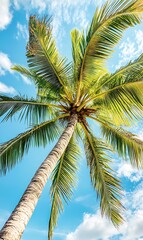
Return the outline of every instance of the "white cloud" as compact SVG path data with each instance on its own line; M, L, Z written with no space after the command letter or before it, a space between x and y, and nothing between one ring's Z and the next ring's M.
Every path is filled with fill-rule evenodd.
M22 25L22 24L18 22L17 25L17 33L16 38L17 40L22 37L23 38L27 41L28 39L28 27L26 25Z
M22 79L26 84L31 85L32 81L31 83L31 79L30 81L25 75L24 77L21 73L20 75Z
M50 4L49 3L49 0L24 0L26 1L20 0L13 0L14 6L17 9L15 10L19 10L22 7L24 7L26 11L30 11L32 9L38 9L39 14L40 13L42 12L46 9L46 5Z
M120 227L118 231L114 228L112 224L109 223L106 218L102 218L99 212L99 211L95 214L84 214L83 221L75 230L67 235L66 240L81 240L79 239L86 240L102 240L108 240L114 237L119 240L138 240L142 238L143 236L143 200L142 202L143 196L143 183L139 184L138 188L132 192L125 193L126 201L124 199L126 210L126 217L125 215L126 222Z
M1 82L0 83L0 93L4 93L15 94L16 92L16 90L12 87L8 86Z
M96 6L97 2L94 0L88 0L90 1L84 0L59 0L61 1L55 0L24 0L26 1L20 0L13 0L13 2L15 9L19 10L20 8L24 8L28 14L31 10L36 10L40 13L48 12L53 15L53 30L56 35L60 36L64 35L63 24L64 23L68 24L72 24L75 27L79 27L84 28L87 26L88 22L89 21L87 16L88 8L92 6L94 9ZM99 1L99 5L101 2L103 1Z
M88 195L80 196L75 198L75 202L80 202L78 203L85 202L85 200L87 200L92 196L90 194L86 194Z
M143 31L141 30L137 30L139 31L135 31L136 35L137 48L136 53L138 55L142 53L143 51Z
M0 75L5 75L6 70L7 71L11 73L12 73L11 66L12 68L12 63L7 54L6 54L2 52L0 52Z
M135 30L134 35L136 36L133 38L134 40L133 42L132 38L127 37L126 41L122 42L120 46L119 47L120 52L119 57L119 62L117 66L116 65L116 69L120 68L123 64L124 65L130 61L135 59L136 58L141 54L143 53L143 31L141 30Z
M128 178L131 182L136 182L140 181L143 177L143 172L140 170L133 168L131 164L129 163L123 162L119 164L117 172L117 176L120 177L124 177Z
M11 70L11 68L13 65L13 64L9 58L8 55L2 52L0 52L0 75L5 75L6 72L13 73L15 72ZM26 77L20 74L21 77L23 81L27 84L31 84L31 81ZM1 88L4 89L4 87ZM12 92L12 89L11 90Z
M75 0L77 1L71 0L64 0L56 1L58 0L53 0L50 5L50 10L53 14L54 22L54 29L59 22L60 22L60 25L63 24L64 22L67 24L71 24L75 27L82 28L87 26L88 22L87 13L89 5L90 7L93 3L93 7L96 4L92 2L94 1L92 0L88 0L90 1L84 0ZM58 31L60 28L60 26L59 26Z
M66 240L81 240L79 239L86 240L95 240L95 236L96 236L96 240L101 240L99 239L105 240L109 239L111 236L116 235L118 234L117 230L113 227L111 223L104 218L102 218L99 212L96 214L84 214L83 221L77 228L74 232L68 234L66 238Z
M123 239L130 240L137 240L142 237L143 237L143 227L142 229L143 223L143 200L142 202L143 196L143 183L140 183L137 189L130 193L127 193L126 204L127 209L130 209L130 211L128 211L127 218L127 222L126 226L122 232L122 235L121 240L125 240Z
M1 30L5 29L7 25L11 22L12 18L12 13L10 11L10 0L1 0L0 3L1 4L0 7L1 8L0 13L0 30Z
M13 64L9 58L8 55L2 52L0 52L0 75L5 75L6 72L8 72L12 74L13 73L15 72L11 70L11 68L13 65ZM15 93L15 89L11 87L7 87L5 84L1 83L0 87L0 91L4 93L11 93L11 94ZM26 77L20 74L20 75L22 79L25 83L30 85L31 83L31 81Z

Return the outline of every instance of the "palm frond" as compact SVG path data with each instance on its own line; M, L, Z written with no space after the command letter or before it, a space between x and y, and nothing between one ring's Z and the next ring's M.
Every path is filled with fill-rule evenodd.
M132 165L138 168L143 168L143 141L139 139L139 137L138 136L127 131L120 127L117 127L107 122L102 121L99 119L95 119L101 123L101 128L103 135L106 139L117 152L118 152L119 156L120 156L126 159L130 158L129 159Z
M34 16L30 17L29 25L29 29L30 35L29 42L27 48L27 55L29 68L42 78L51 83L52 86L56 89L60 91L64 94L65 93L67 98L69 99L71 95L70 91L68 90L67 85L70 89L70 87L68 83L68 78L70 74L71 67L69 63L68 65L65 58L61 58L56 47L56 44L52 36L52 32L51 21L52 20L44 18L40 20Z
M125 30L129 27L141 23L143 10L143 4L142 0L128 0L130 1L122 0L116 0L112 1L108 0L100 9L97 8L86 36L87 45L88 49L86 49L86 53L87 57L90 57L92 53L94 57L98 62L100 65L100 60L105 60L105 58L109 57L112 52L113 47L118 43L122 36L124 30Z
M86 42L85 43L84 33L79 31L80 30L75 29L71 31L72 50L73 62L74 66L73 64L73 77L75 82L77 82L79 79L79 75L82 61L84 53L85 44Z
M80 123L78 122L76 125L74 133L75 133L76 138L78 142L79 145L79 141L82 141L84 137L84 132L82 127Z
M120 182L116 177L115 179L114 173L111 169L109 165L110 162L109 157L106 152L110 149L101 141L94 137L91 133L86 130L85 131L85 138L84 143L85 151L89 168L90 168L90 173L91 181L93 186L96 190L97 191L97 195L100 196L101 200L100 201L101 213L109 218L116 227L122 223L123 222L123 218L121 215L122 210L123 212L123 207L119 199L121 196L121 191Z
M29 99L26 97L19 96L11 97L0 95L0 117L4 116L3 122L5 120L12 119L15 114L18 113L21 121L23 117L31 122L38 122L42 120L44 121L44 120L50 116L55 116L55 115L57 111L60 107L57 105L51 104L45 103L47 102L42 102L36 99L30 98L32 99Z
M91 100L92 100L99 97L103 94L108 90L112 91L112 89L116 88L119 86L120 86L131 83L135 83L139 81L143 81L143 54L141 54L136 60L132 61L129 62L126 66L122 67L112 74L106 74L102 77L99 79L101 80L96 83L96 88L94 88L93 97L93 99L91 94Z
M143 79L143 54L141 54L138 58L133 61L130 61L126 66L122 67L119 69L109 77L105 83L103 81L103 83L106 89L108 87L110 89L118 86L122 84L134 82L138 81ZM102 80L101 83L102 85ZM107 83L107 87L106 85Z
M12 70L14 70L21 74L29 79L31 79L33 81L37 88L37 95L40 96L44 96L46 97L46 101L49 102L53 101L57 101L61 100L61 97L59 89L54 88L53 85L44 78L35 72L34 70L28 69L22 66L18 65L14 65L12 68Z
M15 166L22 158L24 154L28 152L29 148L32 146L46 146L46 144L50 141L52 141L58 136L59 132L59 127L57 123L58 119L66 116L66 114L65 114L52 120L44 122L38 125L36 125L31 129L21 134L20 134L16 137L0 145L0 173L2 174L6 174L6 171L9 170Z
M35 81L36 73L33 72L35 71L32 71L29 69L23 66L19 65L14 65L11 69L18 72L20 74L21 74L26 77Z
M143 90L143 81L138 81L130 83L124 84L123 84L110 90L108 90L97 96L101 98L100 107L99 113L101 114L107 110L111 118L113 118L113 122L114 121L116 117L121 124L126 124L126 121L130 120L131 121L141 118L143 115L143 100L142 96ZM97 103L95 99L94 104L94 105L98 104L98 100L97 99Z
M102 70L104 63L113 51L113 47L118 43L122 36L124 31L129 27L141 23L143 8L143 4L142 0L128 0L130 1L122 0L115 0L113 1L108 1L99 9L97 8L86 36L86 47L84 51L84 54L80 71L80 83L79 87L82 88L83 83L95 81L93 80L98 70ZM79 92L77 99L79 98L80 94Z
M79 154L79 148L77 143L74 138L75 137L72 137L63 155L62 156L53 172L52 177L51 196L52 204L50 216L49 225L48 240L52 239L53 231L54 228L57 224L57 220L59 215L63 210L63 201L66 202L70 200L72 196L73 189L76 185L76 175L78 168L77 169Z
M113 74L105 74L105 76L100 78L97 84L96 88L94 88L91 94L89 94L87 98L80 107L79 110L84 106L90 103L92 108L100 104L101 112L104 107L108 113L114 117L112 118L120 119L121 124L126 124L124 123L128 121L128 117L133 120L143 115L143 100L142 96L143 88L143 53L134 61L129 63L125 66L120 69ZM124 119L124 122L121 121Z

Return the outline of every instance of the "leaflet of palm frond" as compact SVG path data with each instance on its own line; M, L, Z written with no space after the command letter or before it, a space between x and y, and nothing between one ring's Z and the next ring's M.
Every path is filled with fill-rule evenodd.
M125 83L124 83L118 86L114 87L110 89L104 89L104 91L96 95L97 98L92 102L92 108L98 106L99 106L98 113L96 114L100 115L104 115L105 109L110 118L113 120L114 124L118 124L116 122L116 118L120 126L121 124L125 125L131 121L135 120L141 117L143 113L143 100L142 95L143 85L143 81L141 80L133 82Z
M106 60L110 57L113 50L114 46L118 43L122 36L124 31L129 27L141 23L143 8L143 4L142 0L128 0L130 1L122 0L115 0L113 1L107 1L101 8L96 10L90 26L86 36L86 46L83 57L82 61L82 65L80 71L80 81L84 86L84 82L92 82L98 69L102 69Z
M57 95L59 94L55 94L55 93L51 91L47 91L47 90L42 88L38 88L37 93L38 100L39 98L41 102L42 101L50 103L60 103L58 102L62 99ZM64 102L64 99L63 100Z
M100 201L101 213L109 218L117 228L119 224L123 223L123 218L121 214L123 210L123 207L119 199L121 198L121 190L120 181L116 178L115 177L115 173L111 169L109 165L111 162L110 158L107 153L110 150L103 142L96 138L90 133L86 131L84 143L85 151L88 165L90 169L90 175L92 184L94 188L97 192L97 194L100 198Z
M97 94L102 91L102 88L99 87L103 78L104 80L105 78L108 79L109 74L106 68L103 68L101 72L101 70L96 72L96 73L93 80L91 82L89 81L84 84L83 88L82 92L83 90L83 94L88 94L88 97L96 96L94 95Z
M105 75L104 77L100 79L97 89L101 90L99 91L106 89L111 89L122 84L133 82L135 82L143 79L143 54L141 54L136 60L132 61L129 62L126 66L122 67L119 69L114 73L109 75Z
M54 88L53 85L40 75L38 74L34 71L30 69L28 69L24 67L19 65L14 65L12 69L16 71L25 76L33 81L34 81L35 84L37 88L38 93L42 91L46 94L45 95L54 101L58 100L56 99L61 99L61 95L59 94L63 92L59 90L61 89Z
M77 141L82 141L84 138L84 132L82 127L80 123L78 122L75 128L75 134Z
M27 52L27 56L29 68L33 70L38 75L39 75L52 84L54 88L59 89L65 93L69 99L70 95L71 97L71 94L68 89L67 86L68 86L70 90L70 87L68 83L68 76L70 76L71 66L70 64L67 64L67 60L65 58L61 58L59 55L58 50L57 50L55 41L52 36L52 28L49 19L41 19L41 20L34 17L32 20L32 25L30 20L30 29L32 36L32 41L30 38Z
M60 130L56 121L59 118L55 118L55 119L41 123L41 124L33 126L34 127L25 132L20 134L16 137L0 145L0 174L6 174L6 172L15 166L22 158L25 152L26 153L27 153L30 147L39 146L46 146L47 143L54 140L59 134Z
M16 114L21 121L24 117L28 122L38 122L46 119L51 115L55 116L54 115L57 111L57 109L47 103L38 101L39 100L33 99L34 98L29 99L26 97L19 96L11 97L0 95L0 117L4 116L3 121L6 121L13 118Z
M74 29L71 33L72 47L73 65L73 79L75 88L76 90L79 86L79 81L78 83L80 76L80 70L82 66L82 64L84 53L86 46L86 42L84 34L84 32L80 32L76 29ZM92 83L88 81L85 81L84 84L81 89L81 96L84 96L88 90L88 95L89 93L89 89L92 91L93 82L96 82L102 74L105 74L106 69L102 69L102 71L98 69L96 69L96 74L94 75L94 79L92 82Z
M73 64L73 74L74 78L73 76L75 82L77 82L79 79L79 75L82 61L84 53L85 45L86 44L85 40L84 33L79 31L80 30L75 29L71 31L72 50Z
M131 120L142 116L143 106L143 98L142 100L140 85L138 86L140 87L128 87L127 89L123 87L124 88L117 89L104 96L104 101L105 108L108 108L112 114L117 114L118 118L122 118L122 116L127 115ZM143 84L141 87L142 87L143 90Z
M122 115L124 114L120 115L120 118L114 114L113 113L111 110L107 109L104 112L101 107L100 110L99 108L96 114L96 117L100 119L101 120L106 121L116 126L117 127L122 126L126 127L130 127L133 123L134 119L133 118L131 122L131 120L126 114Z
M52 240L53 231L57 223L58 218L59 214L63 211L64 206L64 202L66 203L71 199L73 191L73 188L75 188L77 180L77 176L79 153L79 148L77 142L76 142L74 137L72 137L69 144L53 172L52 176L51 197L52 204L50 216L49 225L48 240Z
M107 140L118 153L119 155L126 159L130 159L132 165L138 168L143 168L143 159L142 161L143 153L143 141L139 139L139 137L119 127L117 127L113 125L102 122L102 124L101 129L104 136Z
M7 121L8 119L12 119L14 115L18 113L19 119L22 120L25 115L29 122L37 120L39 120L39 121L47 117L48 115L48 108L52 108L51 107L44 103L36 101L35 99L29 99L25 97L18 96L11 98L13 97L10 97L0 96L0 116L2 116L4 115L3 121Z

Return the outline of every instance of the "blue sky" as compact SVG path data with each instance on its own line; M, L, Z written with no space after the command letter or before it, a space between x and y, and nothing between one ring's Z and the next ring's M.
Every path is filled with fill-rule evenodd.
M57 44L60 52L71 60L70 30L75 27L81 29L87 26L95 10L97 1L91 0L23 0L0 0L1 7L0 14L0 94L7 94L11 96L21 93L22 95L35 96L35 90L31 82L26 78L19 75L11 70L11 66L16 63L26 66L25 50L28 37L27 25L28 19L30 13L37 13L40 15L49 13L53 15L53 33L57 40ZM118 156L114 155L114 166L117 176L121 178L124 189L123 192L124 196L122 201L127 209L125 215L126 222L117 230L105 218L101 218L99 210L99 205L90 183L88 170L86 167L84 152L79 163L79 181L71 202L66 206L64 212L59 219L58 226L55 231L54 240L136 240L143 239L143 182L143 177L142 173L131 167L129 163L121 160ZM18 202L25 189L39 165L45 158L53 145L49 145L45 149L41 148L32 148L29 152L17 166L5 176L0 177L0 225L1 227ZM122 40L115 49L112 58L108 61L107 66L112 72L129 61L139 56L143 51L143 24L142 24L126 31ZM22 238L24 240L47 240L47 235L48 223L50 208L50 203L49 192L50 180L45 188L33 215ZM0 128L0 143L6 141L27 129L26 124L17 122L15 118L12 122L1 123ZM143 123L141 122L133 126L132 130L136 133L143 139ZM100 5L104 1L98 1Z

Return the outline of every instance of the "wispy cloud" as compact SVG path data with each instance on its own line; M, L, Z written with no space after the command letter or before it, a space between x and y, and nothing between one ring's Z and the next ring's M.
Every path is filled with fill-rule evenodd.
M90 194L86 194L88 195L80 196L75 198L75 202L79 203L84 202L87 200L90 200L88 199L92 196Z
M12 73L12 72L11 68L13 64L12 63L7 54L3 53L4 52L0 52L0 75L5 75L6 73L7 72ZM8 86L5 84L1 82L0 83L0 93L4 93L15 94L16 92L16 91L13 87L9 86Z
M11 73L12 73L12 72L11 68L13 64L12 63L7 54L6 54L2 52L0 52L0 75L5 75L5 74L7 71Z
M25 83L29 85L33 84L32 83L31 80L27 78L27 77L22 75L21 73L20 76Z
M117 173L118 177L123 177L127 178L132 182L136 182L140 181L143 177L143 175L142 171L132 167L133 166L129 163L123 162L119 164L118 167Z
M25 0L26 1L20 0L13 0L13 3L16 10L18 10L22 7L27 11L29 12L32 8L33 9L38 10L39 13L42 13L46 8L46 6L49 2L49 0Z
M0 93L7 93L12 94L16 94L16 90L12 87L11 86L7 86L7 85L1 82L0 83Z
M14 65L11 61L8 55L2 52L0 52L0 76L5 75L7 72L11 74L14 74L15 72L11 70L12 66ZM4 84L1 83L1 92L10 93L14 93L14 89L12 87L8 87ZM21 79L25 82L25 83L30 85L31 83L31 81L26 77L20 74Z
M59 0L37 0L39 1L35 0L32 1L28 0L22 1L24 0L14 0L13 3L15 9L18 10L22 8L24 8L26 12L26 13L30 13L33 9L34 10L38 11L38 13L48 13L53 15L53 27L54 35L64 35L65 31L64 27L64 23L68 25L71 25L75 27L81 28L85 28L87 25L89 21L88 16L89 18L88 13L89 7L91 7L96 8L97 2L97 1L93 0L88 0L90 1L84 0ZM98 5L105 1L101 0L99 1L98 1Z
M133 60L139 56L143 51L143 32L140 28L139 30L135 30L134 35L134 37L132 38L129 37L119 45L120 54L119 55L119 61L117 65L116 64L116 69L120 68L121 66L126 64L130 61Z
M7 25L11 22L12 18L12 13L10 11L10 0L1 0L0 3L1 4L0 7L1 8L0 15L0 30L1 30L5 29Z
M17 33L16 38L17 40L21 38L21 37L27 41L28 39L28 27L24 24L23 26L22 24L18 22L17 25Z

